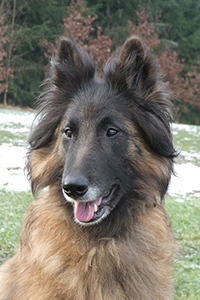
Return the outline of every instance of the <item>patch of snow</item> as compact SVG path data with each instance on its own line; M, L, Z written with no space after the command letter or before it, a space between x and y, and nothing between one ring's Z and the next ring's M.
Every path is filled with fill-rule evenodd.
M0 109L0 117L1 123L7 124L8 125L13 123L16 124L20 124L24 126L30 127L32 123L35 116L35 114L31 112L14 111L10 110Z
M198 159L200 163L200 152L197 152L199 153L193 151L192 149L191 152L189 152L182 150L180 154L180 155L185 157L186 160Z
M192 125L182 124L178 124L174 123L173 122L172 127L173 134L177 134L178 132L176 131L180 131L182 130L186 131L191 134L192 133L198 136L200 136L200 126Z
M3 143L0 147L0 188L5 188L11 190L20 191L24 191L30 189L30 185L25 175L24 169L25 165L25 161L26 149L25 147L18 146L14 146L11 139L8 139L7 143ZM32 123L36 113L13 110L0 109L0 126L1 130L9 131L14 133L29 132ZM23 140L20 144L24 144ZM21 142L18 140L18 144Z
M200 167L196 166L191 163L185 163L183 164L175 165L175 170L176 176L173 175L169 186L168 193L169 195L178 194L184 195L185 194L193 193L194 195L200 193Z
M20 191L24 191L30 189L30 185L25 175L24 169L25 165L25 158L26 148L24 147L19 147L2 144L4 145L0 145L0 186L1 188L5 188L11 190Z
M24 147L20 147L4 144L2 145L0 145L0 166L3 168L7 168L7 169L11 168L15 169L18 168L22 168L22 165L24 165L24 160L26 152L26 148Z
M176 201L180 203L184 202L184 200L180 198L177 198Z
M26 127L26 126L19 128L13 128L12 125L12 123L10 127L9 128L6 124L6 127L5 124L1 125L1 130L9 131L10 132L14 134L19 133L27 133L29 132L29 128Z

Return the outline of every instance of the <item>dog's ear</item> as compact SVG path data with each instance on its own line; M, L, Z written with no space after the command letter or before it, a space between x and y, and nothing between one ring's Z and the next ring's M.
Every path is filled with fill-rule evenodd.
M133 36L126 41L117 58L111 59L105 68L105 77L109 84L120 93L131 91L127 95L134 104L133 114L135 123L141 131L145 139L153 150L160 155L172 158L176 155L172 142L170 130L170 123L173 119L173 115L174 111L172 103L173 96L165 89L167 85L162 83L162 82L158 76L157 68L155 63L145 44L137 37Z
M132 36L126 41L121 50L117 58L110 60L107 64L104 72L106 77L113 86L121 90L134 89L140 92L147 94L156 88L156 67L154 61L145 44L136 36Z
M73 41L68 38L62 38L60 41L55 59L52 60L52 64L54 83L57 87L63 87L64 84L65 89L68 87L74 87L78 88L82 83L87 81L94 77L95 73L95 67L93 63L86 52L77 44Z
M74 65L77 69L81 70L84 65L84 59L86 56L86 54L80 46L73 41L68 38L62 38L60 42L56 58L57 62L62 63L68 63Z

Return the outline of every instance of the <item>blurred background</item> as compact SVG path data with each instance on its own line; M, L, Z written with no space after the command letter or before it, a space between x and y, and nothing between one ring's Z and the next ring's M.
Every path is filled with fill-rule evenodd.
M71 37L83 46L94 60L101 74L103 65L112 53L116 51L128 36L136 34L142 37L156 57L160 66L160 71L166 80L172 84L172 89L176 96L177 122L200 125L200 0L170 0L166 1L156 0L90 0L86 1L82 0L73 1L69 0L0 0L0 100L1 106L11 105L34 108L34 102L40 92L39 87L48 72L48 63L56 48L56 43L59 36L63 35Z

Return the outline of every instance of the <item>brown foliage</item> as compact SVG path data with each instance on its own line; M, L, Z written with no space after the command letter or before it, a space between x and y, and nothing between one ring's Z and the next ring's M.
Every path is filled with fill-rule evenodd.
M200 61L199 57L194 65L193 63L191 70L184 75L184 76L180 78L180 85L178 86L179 90L180 99L183 99L184 102L194 105L200 108Z
M91 38L89 34L95 30L92 24L96 19L97 17L85 16L86 10L86 6L83 0L77 0L77 2L72 1L68 9L67 8L67 13L68 17L63 20L65 30L64 35L69 37L83 46L83 47L94 61L102 73L102 66L109 57L110 55L110 49L112 44L112 40L108 36L102 35L102 28L98 26L96 34L97 38Z
M184 69L184 61L179 61L177 52L169 47L158 51L160 43L159 35L155 30L155 23L159 20L151 21L152 16L149 11L147 15L146 9L142 9L136 12L138 20L137 26L135 25L129 20L127 24L127 28L130 35L139 35L146 43L151 51L155 53L165 79L170 82L176 97L183 101L178 106L184 106L184 102L190 104L200 107L200 75L199 71L200 61L198 61L191 68L190 72L186 72ZM101 75L102 71L102 68L105 62L109 57L111 53L112 40L109 37L102 34L102 28L97 28L96 38L91 38L91 33L95 31L93 24L97 17L86 16L86 6L83 0L79 0L77 1L72 1L70 5L67 9L67 17L63 19L64 31L64 35L70 37L81 45L85 49L96 64ZM41 45L46 49L45 56L49 59L55 52L55 45L52 43L48 43L46 39L41 40Z
M97 18L96 17L86 16L84 16L86 10L86 6L83 0L77 0L76 2L73 0L72 1L71 3L67 9L66 14L67 12L68 17L63 19L64 27L65 28L64 35L70 37L81 45L82 45L89 41L89 35L94 29L92 26L93 21Z
M111 51L112 40L108 37L104 35L102 35L102 28L100 27L98 27L97 32L97 38L95 39L91 39L85 47L85 49L96 64L98 67L101 74L102 71L102 67L108 59L110 55Z
M151 51L156 53L158 61L162 71L165 76L166 80L170 82L176 97L186 103L196 105L194 106L200 107L200 72L199 74L200 66L200 61L198 60L195 65L193 65L190 72L184 72L184 61L180 61L178 58L178 53L174 50L169 47L160 51L156 51L160 43L159 36L156 32L154 27L155 23L151 22L150 23L151 13L147 13L145 9L140 10L142 11L137 11L138 25L133 25L132 21L128 21L127 27L130 35L136 34L137 35L139 34L147 44Z
M137 19L138 17L138 22L137 26L133 25L132 21L129 20L127 23L127 28L130 35L139 35L146 43L147 44L150 51L154 51L157 46L159 45L159 37L154 28L154 24L149 21L151 14L149 11L147 16L145 9L142 9L142 12L136 11Z
M76 2L72 1L66 11L67 17L63 19L64 31L63 35L69 37L81 45L85 49L96 64L101 74L102 72L102 67L107 59L109 58L112 41L108 36L102 35L102 27L97 27L96 38L91 38L90 34L95 31L95 30L92 24L96 19L97 17L85 16L86 10L86 6L83 0L77 0ZM53 43L49 43L44 37L39 43L46 49L45 54L46 58L50 59L55 52L55 46Z
M3 13L0 17L0 94L3 93L4 93L4 100L3 100L5 107L7 104L7 98L6 100L9 82L9 78L13 77L14 75L14 69L10 67L10 53L5 50L5 45L10 42L11 36L7 33L10 32L10 26L6 25L5 24L5 17Z
M4 17L2 14L0 17L0 93L2 93L7 87L7 85L5 81L7 74L7 70L5 65L5 61L4 61L7 56L7 52L4 50L4 46L6 43L8 39L6 36L6 33L8 29L8 25L7 27L4 23Z

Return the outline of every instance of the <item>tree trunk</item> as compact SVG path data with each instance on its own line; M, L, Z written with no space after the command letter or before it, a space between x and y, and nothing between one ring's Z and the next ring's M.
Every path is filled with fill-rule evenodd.
M16 13L16 0L13 0L13 5L12 22L11 29L10 40L8 52L7 62L6 73L6 87L4 92L3 103L5 108L7 105L7 98L9 82L10 74L10 69L11 61L12 51L14 43L13 39L14 37L14 29Z

